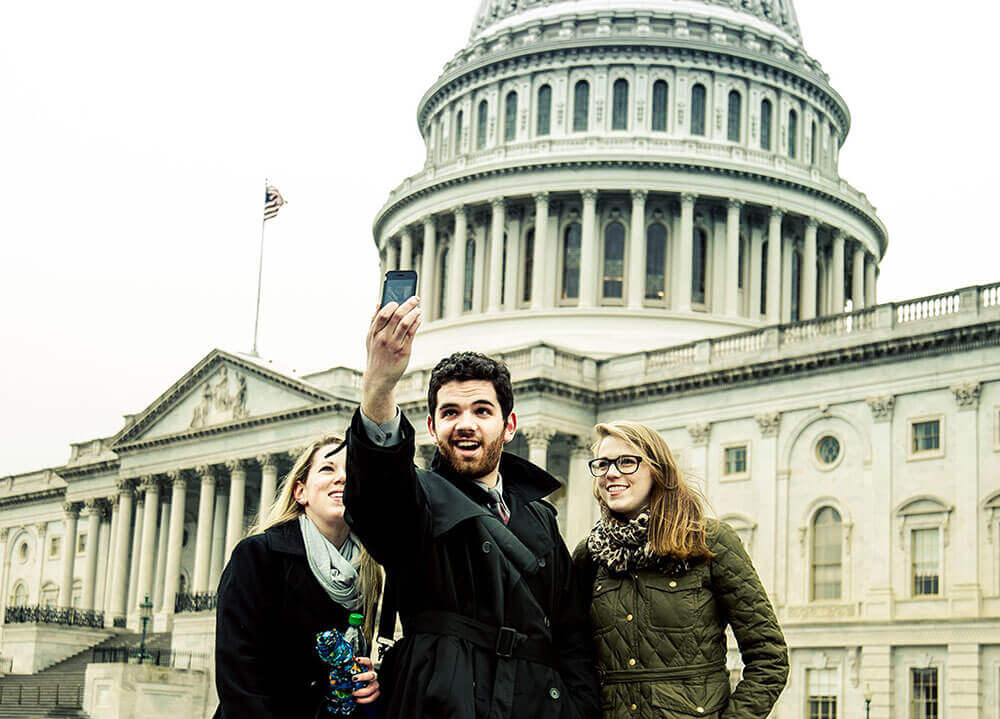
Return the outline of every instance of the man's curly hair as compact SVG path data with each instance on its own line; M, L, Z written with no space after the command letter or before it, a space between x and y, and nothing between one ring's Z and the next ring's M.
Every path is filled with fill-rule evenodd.
M478 380L488 381L493 384L504 420L509 416L513 408L513 394L509 372L505 364L480 353L464 351L455 353L439 361L432 371L428 391L428 410L431 417L435 416L438 391L445 383Z

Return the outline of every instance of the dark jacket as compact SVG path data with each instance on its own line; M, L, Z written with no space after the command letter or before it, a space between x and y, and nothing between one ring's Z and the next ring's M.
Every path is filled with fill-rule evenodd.
M329 597L311 573L298 521L291 521L244 539L236 545L221 578L218 591L216 647L216 682L220 704L214 719L313 719L321 705L330 668L319 659L315 649L316 633L333 628L346 629L348 612Z
M487 508L487 494L470 479L450 476L446 464L436 459L433 471L418 470L413 466L414 431L404 416L401 423L402 441L394 447L378 447L369 440L356 413L349 433L345 495L347 519L370 553L387 571L387 587L394 588L405 635L384 657L379 678L387 717L442 719L540 719L544 717L586 719L597 715L598 703L587 617L585 589L575 583L570 556L558 532L555 510L541 499L560 486L554 478L525 460L504 453L500 463L505 498L512 514L508 528ZM470 640L468 624L492 630L491 642ZM521 636L512 652L496 643L513 637L515 632L497 631L505 625ZM532 644L544 656L525 657Z
M762 719L768 715L787 681L788 661L785 641L763 586L737 534L726 523L710 524L708 545L715 557L695 565L679 576L669 576L654 568L615 575L591 559L584 539L574 551L573 559L580 573L594 577L590 616L597 646L603 715L606 719L637 716L710 717L721 719ZM732 628L745 664L742 679L730 696L725 629L728 623Z

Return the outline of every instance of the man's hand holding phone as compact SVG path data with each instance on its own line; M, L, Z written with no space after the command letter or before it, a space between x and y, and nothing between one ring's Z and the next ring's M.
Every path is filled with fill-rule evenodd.
M366 341L367 359L362 392L362 410L367 417L377 423L382 424L392 419L396 413L395 387L407 368L411 353L414 336L420 325L421 319L420 298L413 296L400 304L392 300L377 310L371 322Z

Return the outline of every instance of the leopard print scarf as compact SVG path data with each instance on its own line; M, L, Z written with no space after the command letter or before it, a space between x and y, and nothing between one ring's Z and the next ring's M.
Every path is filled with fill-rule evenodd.
M648 541L649 513L648 509L644 509L634 518L622 521L604 509L601 520L595 525L588 538L587 543L588 550L596 562L606 567L613 574L621 574L652 567L669 576L678 577L687 572L690 566L689 562L669 556L661 556L654 553Z

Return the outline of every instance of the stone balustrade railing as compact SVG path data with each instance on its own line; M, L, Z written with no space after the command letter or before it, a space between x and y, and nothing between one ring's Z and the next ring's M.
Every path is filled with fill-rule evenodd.
M104 611L81 610L71 607L54 607L35 605L6 606L5 615L5 624L59 624L104 629Z
M180 593L176 594L175 603L175 613L207 611L214 611L217 606L217 594L214 592L203 592L199 593Z

